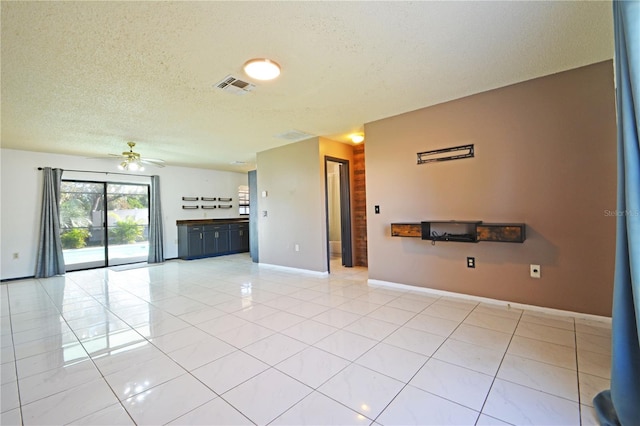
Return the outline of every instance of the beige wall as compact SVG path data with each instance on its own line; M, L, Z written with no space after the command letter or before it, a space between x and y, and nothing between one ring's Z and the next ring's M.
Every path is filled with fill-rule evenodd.
M258 222L260 263L276 265L322 272L327 272L327 237L325 199L324 155L352 160L352 150L351 146L322 138L313 138L307 140L264 151L257 154L258 206L259 215ZM267 191L267 197L261 197L262 191ZM267 216L263 217L263 211L267 211ZM294 250L297 244L300 251Z
M604 210L614 210L616 205L616 136L612 61L597 64L503 88L366 124L369 278L600 315L610 315L615 248L615 218L605 215ZM393 222L452 219L475 219L487 222L523 222L527 224L527 240L522 244L492 243L432 243L418 239L391 237L389 224ZM475 158L421 165L416 165L416 152L475 143ZM529 264L541 264L542 279L529 278ZM476 269L466 268L466 256L475 256ZM374 214L373 205L381 205L381 214Z

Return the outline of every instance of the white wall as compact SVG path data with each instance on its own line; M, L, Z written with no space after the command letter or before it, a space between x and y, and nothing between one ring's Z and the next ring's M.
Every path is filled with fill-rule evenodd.
M64 172L63 178L102 181L141 183L148 183L150 178L132 174L127 176L112 174L118 172L115 161L88 159L82 157L3 149L0 152L0 279L27 277L34 276L42 194L42 173L36 169L42 167L110 172L109 174ZM165 258L177 258L177 233L176 220L211 218L227 218L238 217L238 186L247 184L247 174L212 170L168 166L164 168L148 167L142 174L160 176L162 206L163 206L165 238ZM233 208L225 210L182 210L182 196L228 197L233 199ZM19 259L13 259L13 253L19 253Z

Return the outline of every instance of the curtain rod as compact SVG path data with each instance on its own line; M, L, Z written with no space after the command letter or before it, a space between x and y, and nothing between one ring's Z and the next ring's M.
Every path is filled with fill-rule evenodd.
M127 173L113 172L107 172L91 171L81 170L63 169L63 171L74 172L91 173L104 174L108 175L110 174L115 175L134 176L149 177L153 177L153 175L131 174ZM45 168L41 167L38 167L38 170L42 170Z

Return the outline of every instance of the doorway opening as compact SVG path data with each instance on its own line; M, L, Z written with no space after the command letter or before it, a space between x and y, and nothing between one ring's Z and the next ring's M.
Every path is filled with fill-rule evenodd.
M325 175L327 230L327 266L329 273L332 258L340 260L342 266L353 267L351 220L350 185L349 161L341 159L325 156Z
M117 183L69 180L63 180L61 186L60 212L61 230L61 238L66 271L128 264L146 261L148 256L149 192L149 185L141 184Z

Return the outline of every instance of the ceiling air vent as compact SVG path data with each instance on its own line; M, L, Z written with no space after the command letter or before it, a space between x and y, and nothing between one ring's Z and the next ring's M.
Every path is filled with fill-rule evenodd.
M239 79L239 78L229 75L219 82L215 84L216 88L221 90L239 95L243 95L254 90L256 86L250 83Z
M274 136L277 138L283 139L291 141L297 141L314 137L314 135L310 134L297 130L290 130L283 133Z

